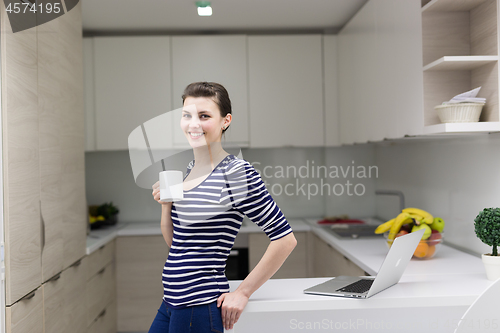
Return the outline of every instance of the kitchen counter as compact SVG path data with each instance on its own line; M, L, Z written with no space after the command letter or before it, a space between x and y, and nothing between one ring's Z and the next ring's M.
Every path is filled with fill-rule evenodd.
M248 304L233 329L225 332L244 333L249 332L294 332L298 330L315 331L326 330L366 332L380 331L409 332L453 332L460 318L474 301L492 282L486 279L485 274L481 274L420 276L416 275L404 275L399 283L367 299L357 299L303 294L304 289L323 282L330 278L286 279L269 280L251 296ZM242 281L230 281L230 289L234 291Z
M329 330L336 330L368 332L376 331L413 332L431 331L438 332L454 332L458 321L473 302L493 282L487 280L481 259L448 246L443 245L435 257L429 260L412 259L399 283L367 299L356 299L304 294L303 290L325 281L331 278L283 279L269 280L251 296L249 302L239 320L232 331L239 333L262 331L293 332L304 330L312 331ZM371 275L375 275L389 250L382 238L371 238L349 239L335 236L316 223L317 219L305 219L311 225L311 231ZM242 281L230 281L231 290L235 290Z
M305 219L311 226L312 232L329 244L370 275L376 275L389 249L382 238L372 237L357 239L344 238L338 237L330 233L316 223L318 219ZM484 267L480 258L445 245L441 243L441 248L434 258L428 260L412 259L405 270L405 275L425 275L448 274L485 274Z
M147 222L120 222L113 226L106 226L91 231L87 238L87 255L88 255L119 236L145 236L162 235L160 223L159 221ZM238 234L255 233L263 231L257 225L247 218L244 218L242 226ZM311 226L305 220L299 219L289 219L288 221L295 232L311 230Z

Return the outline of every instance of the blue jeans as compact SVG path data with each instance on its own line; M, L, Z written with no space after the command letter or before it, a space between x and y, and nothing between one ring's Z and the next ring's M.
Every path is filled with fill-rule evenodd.
M221 309L217 307L217 300L209 304L199 305L178 309L174 309L167 306L163 301L150 328L148 333L209 333L207 332L223 333L223 327L221 313Z

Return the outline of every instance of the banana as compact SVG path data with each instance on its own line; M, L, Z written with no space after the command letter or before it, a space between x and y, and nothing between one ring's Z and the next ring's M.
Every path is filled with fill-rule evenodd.
M394 218L380 225L375 229L375 233L377 234L381 234L384 233L389 230L396 219L397 218Z
M412 214L422 216L422 219L419 221L417 222L422 222L428 224L432 224L434 219L432 215L429 213L421 209L415 208L406 208L402 210L404 211L403 212L410 214Z
M408 223L410 223L414 221L412 217L406 212L402 212L397 216L390 229L389 235L388 236L388 240L394 240L395 237L400 230L402 225Z

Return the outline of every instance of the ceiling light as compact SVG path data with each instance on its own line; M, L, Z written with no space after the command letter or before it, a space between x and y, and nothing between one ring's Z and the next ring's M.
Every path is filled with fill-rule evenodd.
M200 16L210 16L212 15L212 11L211 4L209 1L197 1L196 4L199 17Z

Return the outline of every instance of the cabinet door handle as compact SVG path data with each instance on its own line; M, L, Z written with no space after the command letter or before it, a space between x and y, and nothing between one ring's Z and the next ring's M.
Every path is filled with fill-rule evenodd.
M60 280L61 274L62 273L58 273L58 274L46 281L48 282L57 281L59 278Z
M20 299L19 298L19 302L24 300L28 300L34 297L36 292L36 290L33 291Z
M104 316L106 313L106 309L105 309L98 315L97 319L99 319L99 318Z
M70 266L68 267L76 267L80 265L82 260L83 259L80 259L74 263Z
M39 201L40 207L40 212L41 230L41 251L42 253L45 245L45 225L43 217L42 210L41 200Z
M106 267L103 268L96 274L100 275L98 274L103 274L105 271Z

